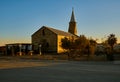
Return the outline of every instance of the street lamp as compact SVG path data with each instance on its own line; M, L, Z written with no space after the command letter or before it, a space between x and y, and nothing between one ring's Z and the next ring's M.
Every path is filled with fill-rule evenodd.
M41 49L42 45L40 43L39 48L39 52L40 56L42 53L41 54Z

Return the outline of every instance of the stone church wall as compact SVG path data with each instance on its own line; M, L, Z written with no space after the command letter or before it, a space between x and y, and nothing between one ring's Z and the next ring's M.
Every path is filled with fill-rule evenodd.
M39 47L40 43L41 45L45 42L47 42L48 46L48 48L47 46L48 51L52 52L56 52L57 50L57 35L48 29L47 28L43 28L41 29L35 33L32 37L32 43L34 47L33 49L37 51L38 49L39 51Z

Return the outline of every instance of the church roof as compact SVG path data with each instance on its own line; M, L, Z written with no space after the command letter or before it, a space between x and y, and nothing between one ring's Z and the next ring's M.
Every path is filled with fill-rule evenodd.
M50 30L56 34L58 35L69 36L75 36L77 35L71 34L71 33L60 30L49 27L43 26L44 27Z
M33 32L32 36L37 33L42 29L45 28L49 30L58 35L68 36L72 36L77 37L77 36L71 33L60 30L49 27L45 26L42 26L41 28L34 33Z

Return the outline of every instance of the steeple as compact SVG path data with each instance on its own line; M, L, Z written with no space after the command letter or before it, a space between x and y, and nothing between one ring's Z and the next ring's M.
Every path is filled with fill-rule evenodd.
M74 10L72 8L72 13L71 18L69 23L69 27L68 32L73 34L76 35L77 35L77 30L75 18L74 14Z
M75 9L72 9L72 13L70 22L75 22L74 10Z

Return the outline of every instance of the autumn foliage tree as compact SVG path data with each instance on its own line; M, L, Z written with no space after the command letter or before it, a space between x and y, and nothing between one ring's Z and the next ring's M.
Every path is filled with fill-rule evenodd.
M66 38L66 37L61 40L62 44L62 46L61 44L62 48L66 49L69 53L69 57L70 56L74 57L80 55L78 56L86 54L89 55L94 53L94 48L96 44L96 41L92 39L90 39L90 40L85 37L84 35L80 35L77 39L73 40Z
M75 49L79 50L80 54L84 54L84 52L85 52L88 45L89 45L89 41L84 35L80 35L78 39L76 39L74 43L75 45Z
M91 38L92 39L89 39L90 50L90 54L94 55L96 46L97 44L96 40L95 40Z

